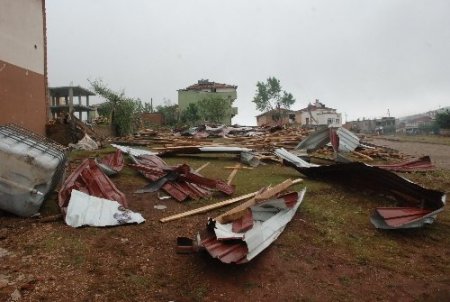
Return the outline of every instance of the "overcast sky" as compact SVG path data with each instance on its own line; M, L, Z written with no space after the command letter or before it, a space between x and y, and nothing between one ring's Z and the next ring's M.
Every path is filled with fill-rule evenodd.
M257 82L273 76L280 80L283 89L293 94L296 100L293 109L300 109L317 99L342 113L344 120L386 116L389 108L390 116L402 116L450 106L450 0L386 0L272 1L230 0L226 1L204 0L47 0L48 72L50 86L79 85L89 88L88 79L101 78L112 89L125 91L128 96L150 102L150 97L157 106L167 99L173 104L177 104L177 90L193 84L202 79L238 86L238 98L234 104L240 112L232 122L247 125L256 125L255 115L259 114L252 102Z

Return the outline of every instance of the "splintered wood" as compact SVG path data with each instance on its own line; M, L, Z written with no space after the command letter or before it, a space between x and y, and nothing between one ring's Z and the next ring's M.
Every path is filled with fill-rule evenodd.
M166 151L173 148L215 146L236 146L249 148L258 151L272 151L277 148L293 149L300 141L309 135L309 130L301 128L282 128L276 131L271 132L270 128L253 127L255 128L247 133L234 134L211 135L207 137L189 136L183 136L179 133L175 133L167 129L163 129L158 131L148 129L139 131L136 135L124 137L112 138L109 141L119 144L146 146L151 146L153 150L160 151ZM217 139L222 141L218 143Z
M288 179L283 182L273 187L263 189L256 194L253 198L242 204L218 216L213 220L223 223L227 223L235 220L243 216L248 208L254 205L260 201L266 200L271 198L275 196L279 193L285 190L292 185L302 182L302 179L297 179L293 181L290 179Z

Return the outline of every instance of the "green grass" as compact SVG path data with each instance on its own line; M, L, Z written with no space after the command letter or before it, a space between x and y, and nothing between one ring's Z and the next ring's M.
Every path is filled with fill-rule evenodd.
M375 229L369 219L372 211L378 206L395 204L378 195L350 189L325 182L305 179L303 183L289 188L294 191L307 186L305 198L296 217L305 221L306 229L301 225L295 229L288 226L280 238L275 244L282 258L289 262L299 256L298 252L306 242L324 250L328 250L347 258L352 265L364 267L370 266L418 278L427 278L434 273L430 270L417 268L433 267L434 272L450 273L450 258L433 255L426 259L414 259L414 255L418 249L422 253L432 246L445 251L450 245L450 213L447 209L439 215L435 223L422 229L384 231ZM296 170L272 163L251 169L240 169L232 183L236 188L235 196L256 191L265 186L277 184L289 178L294 179L302 177ZM238 163L235 156L226 155L202 156L196 155L185 157L180 156L163 158L169 165L188 164L195 169L207 162L211 163L200 172L206 177L226 180L232 170L224 168ZM437 170L425 173L408 173L403 176L428 188L450 192L450 170ZM201 302L207 293L208 285L203 285L196 275L202 272L193 271L185 278L189 284L184 288L180 288L180 294ZM168 282L164 275L156 273L149 277L134 274L127 277L127 281L137 288L144 287L150 282ZM68 237L76 243L64 242L73 258L73 265L83 266L84 259L78 256L84 252L80 239ZM113 181L119 184L145 182L147 181L131 168L127 167ZM186 202L187 209L195 208L227 199L222 193L215 193L212 198ZM58 240L50 234L43 242L44 248L58 248ZM353 282L358 282L352 277L340 277L338 281L344 286L352 286ZM250 293L255 285L249 281L241 289ZM113 150L107 151L82 153L84 157L92 154L104 154ZM301 259L307 263L315 261L306 255ZM110 229L111 235L119 229ZM226 211L229 207L220 210L216 213ZM75 157L81 156L78 150ZM330 288L325 283L324 288ZM163 283L158 285L164 287Z

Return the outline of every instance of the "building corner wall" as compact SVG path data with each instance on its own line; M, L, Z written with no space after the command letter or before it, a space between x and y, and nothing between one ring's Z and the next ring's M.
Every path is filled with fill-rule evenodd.
M0 51L0 124L14 123L40 134L44 135L48 109L47 92L46 36L45 13L45 0L1 0L0 5Z

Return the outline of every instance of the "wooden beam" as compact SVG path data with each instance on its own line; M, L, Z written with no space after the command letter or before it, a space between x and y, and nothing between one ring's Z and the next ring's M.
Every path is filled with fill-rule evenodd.
M213 220L215 220L221 223L226 223L230 222L239 218L244 214L247 209L255 204L260 201L269 199L273 197L279 193L287 189L291 185L299 183L303 181L302 179L297 179L293 181L290 179L288 179L283 182L275 186L270 188L266 188L262 191L257 194L251 199L244 203L232 209L227 212L220 215Z
M195 172L199 173L197 172L199 172L210 164L210 162L208 162L204 164L195 170Z
M269 190L273 189L269 186L262 189L258 191L239 196L237 197L220 202L205 206L195 209L181 213L162 218L159 221L163 223L198 214L210 211L219 208L241 201L247 199L251 198L258 194L262 194L264 190ZM301 179L295 179L297 180L291 181L291 185L300 183L304 180ZM263 195L260 196L263 198Z
M241 166L240 164L236 164L234 167L233 171L231 171L231 172L227 179L227 184L230 185L231 183L238 171Z
M243 195L217 203L205 206L192 210L178 214L170 216L160 219L160 222L166 222L179 219L185 217L197 214L202 213L215 209L226 206L230 204L250 198L256 195L259 192L255 192Z

